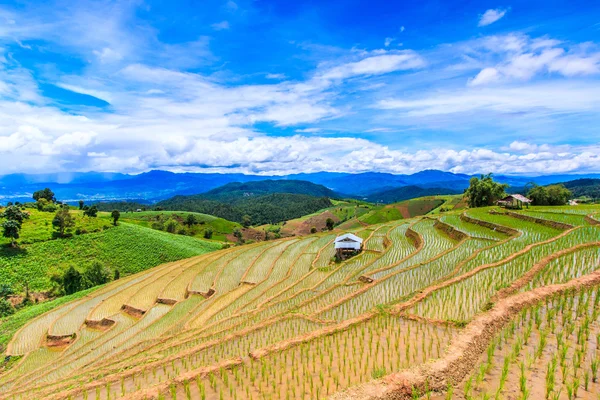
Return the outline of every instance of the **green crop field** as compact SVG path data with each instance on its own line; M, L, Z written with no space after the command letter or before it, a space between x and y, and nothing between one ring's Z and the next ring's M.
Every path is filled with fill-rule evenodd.
M30 215L29 219L24 220L20 236L19 243L24 244L28 244L50 240L52 239L53 228L52 223L55 213L51 212L42 212L35 209L25 209ZM82 211L76 210L71 210L71 215L74 217L75 225L72 229L73 233L82 234L94 232L99 232L111 228L113 222L108 219L108 213L104 213L104 218L92 218L84 216ZM10 243L9 239L0 236L0 247ZM0 217L0 223L4 220Z
M98 232L79 235L64 239L49 240L21 246L17 250L3 245L0 249L0 281L17 287L26 280L31 291L43 291L51 288L50 276L72 266L81 269L96 260L112 270L118 269L122 275L135 273L163 263L201 254L221 248L221 244L196 239L191 237L170 234L121 222L118 226Z
M226 235L230 234L237 228L241 228L240 224L210 215L198 213L179 211L145 211L139 212L122 213L121 220L127 222L150 228L156 229L156 222L162 222L162 225L169 220L173 220L177 222L179 228L185 228L184 223L189 214L195 216L196 224L187 229L186 234L198 238L202 239L207 229L213 230L212 240L223 241L227 240Z
M404 399L596 399L600 389L600 206L536 207L512 212L499 208L463 209L457 196L438 196L371 208L343 202L326 211L344 221L335 230L237 246L201 255L215 244L125 223L105 231L73 237L80 263L94 257L125 269L132 274L82 294L37 305L0 323L0 345L5 344L5 361L0 372L0 398L13 399L325 399L399 398ZM63 267L61 259L77 257L64 240L30 244L26 255L14 254L10 264L2 264L2 279L11 279ZM364 240L362 252L344 261L335 263L333 241L337 235L351 231ZM157 215L140 213L130 217L143 225ZM318 213L301 220L317 221ZM35 283L43 288L43 278Z

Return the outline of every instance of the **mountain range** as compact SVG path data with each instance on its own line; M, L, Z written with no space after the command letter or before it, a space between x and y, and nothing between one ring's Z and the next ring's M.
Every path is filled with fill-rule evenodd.
M248 175L237 173L177 173L156 170L136 175L92 172L80 173L32 174L13 174L0 177L0 204L10 201L30 201L34 191L49 186L60 200L71 202L75 202L81 199L87 202L100 201L135 200L139 202L152 203L178 195L202 194L224 185L236 182L243 183L268 180L306 181L325 186L338 195L359 198L369 198L374 194L402 187L417 186L423 189L432 188L441 195L441 189L448 189L450 193L463 191L468 185L470 175L433 170L427 170L408 175L371 172L353 174L332 172L305 173L280 176ZM494 178L515 188L522 187L532 182L542 185L578 179L600 178L600 174L589 174L585 175L554 175L531 177L499 175Z

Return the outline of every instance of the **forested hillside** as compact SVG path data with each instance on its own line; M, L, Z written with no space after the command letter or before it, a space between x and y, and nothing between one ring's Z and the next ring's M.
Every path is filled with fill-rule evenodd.
M243 222L246 215L250 217L250 224L257 225L280 222L316 212L321 209L331 206L331 201L326 197L316 197L302 194L276 193L256 197L252 196L243 197L233 201L229 204L212 200L208 200L201 195L187 196L176 196L170 199L157 203L156 206L165 210L190 211L213 215L218 217L237 222Z

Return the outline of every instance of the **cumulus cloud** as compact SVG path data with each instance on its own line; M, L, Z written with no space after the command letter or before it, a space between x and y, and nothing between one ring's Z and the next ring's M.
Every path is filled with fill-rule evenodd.
M600 51L594 46L568 46L559 41L546 38L531 38L525 35L508 34L510 35L487 37L475 43L473 47L476 52L482 49L486 51L485 55L487 60L492 60L493 65L481 69L478 74L469 81L469 85L474 86L500 82L527 81L542 74L556 74L566 77L579 77L600 74Z
M487 26L496 22L506 15L509 9L502 9L489 9L483 14L480 17L478 24L479 27Z

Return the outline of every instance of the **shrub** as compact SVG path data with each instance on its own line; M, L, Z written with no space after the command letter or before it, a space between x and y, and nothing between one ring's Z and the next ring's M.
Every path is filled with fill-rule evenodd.
M11 303L7 300L4 298L0 298L0 318L5 317L11 315L15 313L15 309Z

